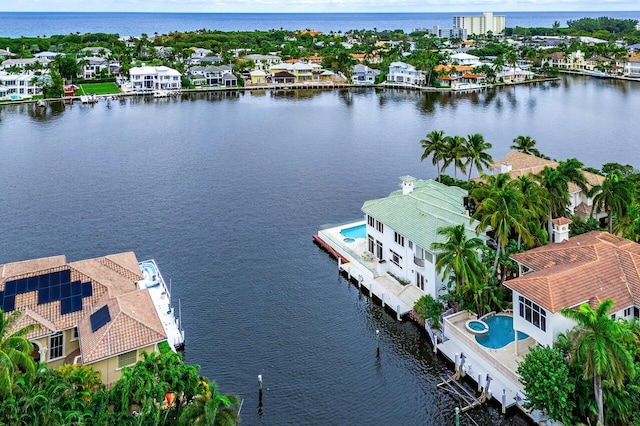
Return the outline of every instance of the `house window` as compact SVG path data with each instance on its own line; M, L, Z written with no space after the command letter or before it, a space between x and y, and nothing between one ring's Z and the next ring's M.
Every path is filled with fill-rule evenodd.
M425 279L423 275L418 272L416 272L416 286L422 290L424 291Z
M49 361L57 359L62 358L64 353L63 349L64 345L64 336L63 331L58 331L50 336L49 349Z
M371 254L372 253L374 252L374 247L375 245L373 237L371 235L367 235L368 246L368 250Z
M634 317L639 318L640 318L640 308L636 307L632 308L634 309Z
M399 245L403 247L404 247L404 236L400 235L398 232L394 232L394 241Z
M382 242L378 241L376 241L376 255L379 260L383 260L383 247Z
M367 218L368 222L368 225L372 227L375 227L375 220L372 216L368 216Z
M135 364L137 361L137 351L133 351L122 354L121 353L118 357L118 368L121 368Z
M409 249L413 249L413 243L412 241L408 241L408 245Z
M72 336L70 340L73 341L78 340L79 336L78 332L78 328L76 327L75 326L72 330Z
M632 309L631 307L624 309L624 317L628 317L631 316Z
M432 253L429 252L425 250L424 253L424 259L428 261L429 263L433 263L433 257Z
M546 331L546 311L538 305L527 299L522 296L519 296L519 313L520 317L524 318L525 320L543 331Z
M397 266L401 268L403 267L400 264L402 260L402 256L392 250L390 250L391 256L391 262L392 262Z
M381 233L385 232L384 231L384 227L382 223L378 221L376 221L376 229Z

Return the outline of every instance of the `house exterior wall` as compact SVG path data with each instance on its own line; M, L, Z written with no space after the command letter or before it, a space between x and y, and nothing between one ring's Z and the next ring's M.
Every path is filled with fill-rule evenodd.
M420 247L405 236L401 235L404 239L404 246L396 242L395 235L396 231L388 225L383 224L383 232L379 232L375 226L371 226L368 219L366 228L367 238L367 248L375 257L385 261L381 263L378 261L378 273L382 275L388 272L392 273L396 277L409 282L411 285L416 286L424 292L435 298L447 292L440 291L442 284L442 280L437 276L435 268L436 255L425 249L427 254L421 254L418 259L415 254L420 251ZM417 273L420 273L424 278L424 288L418 285L417 278ZM382 258L378 257L376 242L382 242ZM401 260L396 264L393 260L393 252L400 256ZM373 237L373 251L370 249L369 236Z
M109 385L115 383L121 376L122 370L119 366L118 359L119 361L118 355L111 357L91 364L87 364L100 374L103 383ZM136 362L142 358L142 352L150 353L158 350L157 345L151 345L136 350Z

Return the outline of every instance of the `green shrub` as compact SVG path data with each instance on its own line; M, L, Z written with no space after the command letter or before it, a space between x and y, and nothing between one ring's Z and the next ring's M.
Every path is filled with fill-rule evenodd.
M416 312L423 323L427 319L431 319L433 327L440 328L439 317L442 312L444 307L442 303L431 296L427 294L423 296L415 303L413 308Z

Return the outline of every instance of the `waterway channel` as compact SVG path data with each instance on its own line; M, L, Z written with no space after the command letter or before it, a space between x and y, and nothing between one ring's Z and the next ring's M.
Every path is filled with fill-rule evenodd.
M640 165L637 142L640 131L640 83L566 77L558 81L464 94L447 94L368 89L321 91L188 94L179 99L131 98L88 105L0 106L0 228L0 263L56 254L75 260L133 249L140 260L154 257L166 279L171 277L174 297L180 298L187 339L186 360L201 365L202 373L216 380L223 392L234 392L243 397L242 424L280 425L285 424L452 425L455 400L436 391L436 383L450 371L436 356L413 324L396 321L338 276L335 262L311 242L320 225L359 217L364 200L381 197L398 188L399 176L436 177L430 162L420 162L420 139L433 129L452 135L480 133L493 145L493 158L504 156L516 135L533 136L542 152L556 159L575 157L596 168L609 161ZM495 408L485 407L469 412L477 424L527 424L522 417L503 418ZM258 373L264 376L263 408L258 411ZM375 329L381 330L381 355L375 356Z

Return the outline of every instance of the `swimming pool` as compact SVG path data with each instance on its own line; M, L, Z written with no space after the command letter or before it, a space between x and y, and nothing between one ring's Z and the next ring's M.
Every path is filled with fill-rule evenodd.
M341 235L348 238L365 238L366 236L366 224L356 226L352 227L343 229L340 232Z
M513 317L505 315L497 315L483 320L489 328L488 333L482 336L476 336L475 338L478 343L488 348L494 349L498 349L503 347L514 341ZM518 331L518 340L526 339L528 335Z

